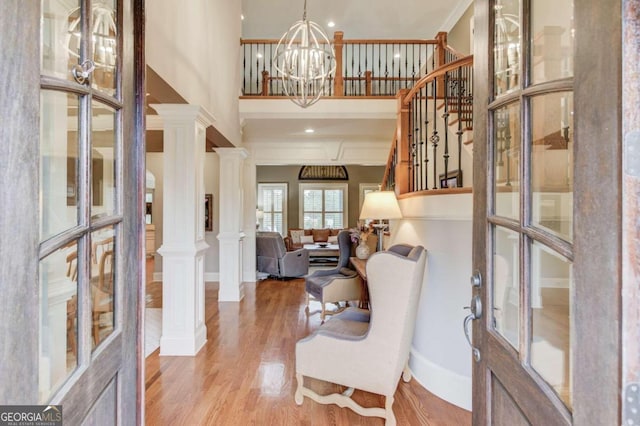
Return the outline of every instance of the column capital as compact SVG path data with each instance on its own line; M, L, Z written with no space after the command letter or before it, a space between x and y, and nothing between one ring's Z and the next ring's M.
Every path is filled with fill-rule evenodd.
M249 156L249 152L244 148L226 148L215 147L214 150L219 157L222 158L238 157L244 159Z
M151 104L150 107L157 111L165 124L168 122L182 122L197 121L206 127L211 126L216 120L212 114L202 107L198 105L184 104Z

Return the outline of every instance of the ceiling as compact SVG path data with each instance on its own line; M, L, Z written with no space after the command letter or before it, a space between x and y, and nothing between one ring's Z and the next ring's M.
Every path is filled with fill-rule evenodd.
M307 0L307 18L321 25L331 38L334 31L343 30L345 39L434 39L438 31L449 31L471 3L471 0ZM370 141L391 141L396 119L375 117L339 119L334 115L326 119L315 115L307 117L303 109L298 117L286 116L282 118L267 114L268 117L243 117L243 139L245 143L264 143L266 147L270 143L290 143L296 147L309 142L354 143L366 150ZM295 22L301 19L305 0L242 0L242 39L279 38ZM314 128L314 133L310 134L303 132L307 128ZM330 20L336 23L332 29L327 25Z
M471 3L469 0L307 0L307 18L321 25L329 35L338 30L344 31L345 38L408 38L433 39L438 31L448 31ZM242 12L244 17L242 31L242 38L279 38L296 21L301 19L305 0L242 0ZM335 22L335 27L331 28L326 27L329 21Z

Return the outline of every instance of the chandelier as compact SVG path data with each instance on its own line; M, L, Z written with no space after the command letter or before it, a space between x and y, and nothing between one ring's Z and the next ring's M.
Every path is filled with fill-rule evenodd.
M332 45L321 27L317 23L307 20L306 1L305 0L302 20L294 23L278 42L275 53L275 68L280 73L285 93L295 103L301 107L305 108L316 103L324 93L326 84L330 83L330 76L335 70L335 56Z

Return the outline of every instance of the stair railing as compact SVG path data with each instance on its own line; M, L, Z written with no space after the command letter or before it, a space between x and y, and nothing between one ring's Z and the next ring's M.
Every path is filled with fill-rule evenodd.
M463 187L462 164L462 154L464 142L463 135L472 131L473 117L473 55L447 62L422 78L409 90L398 91L398 115L397 126L382 187L395 190L397 194L421 191ZM456 134L455 138L450 138L450 134Z

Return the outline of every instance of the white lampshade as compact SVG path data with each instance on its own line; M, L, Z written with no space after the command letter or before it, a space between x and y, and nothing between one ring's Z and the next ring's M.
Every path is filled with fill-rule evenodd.
M402 218L402 214L394 192L392 191L378 191L367 193L360 213L360 219L371 219L375 220L396 219Z

